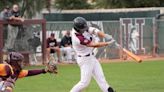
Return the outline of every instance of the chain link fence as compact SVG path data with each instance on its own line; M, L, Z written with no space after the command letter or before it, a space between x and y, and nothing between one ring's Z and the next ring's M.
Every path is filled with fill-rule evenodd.
M157 40L158 38L157 43L157 54L163 56L164 54L164 39L163 41L164 37L164 20L162 19L160 20L156 20L157 26L156 25L157 29Z
M156 20L153 18L122 18L124 19L120 19L120 21L89 21L88 23L89 25L97 28L104 32L113 36L115 40L119 43L125 48L129 50L138 55L146 55L153 56L153 53L160 55L164 54L164 41L162 41L164 32L163 30L164 28L163 23L164 25L164 20ZM59 42L63 35L63 31L70 30L72 29L72 22L68 22L63 21L59 22L47 22L47 36L52 32L54 32L56 34L56 38L57 38ZM121 53L120 52L115 46L111 46L109 47L105 47L99 48L96 52L96 56L99 58L120 58ZM138 34L138 38L134 38L132 31L134 31L135 29ZM99 39L102 40L104 39Z

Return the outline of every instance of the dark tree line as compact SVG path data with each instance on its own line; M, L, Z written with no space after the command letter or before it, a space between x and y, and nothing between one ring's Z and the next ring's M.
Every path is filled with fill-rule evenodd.
M54 4L56 8L61 9L81 9L96 8L106 8L104 9L113 8L131 8L146 7L163 7L164 5L164 0L55 0L55 4ZM91 1L91 3L88 3L88 1Z
M48 11L50 7L50 1L52 0L0 0L0 11L2 11L4 7L9 6L11 8L13 4L17 4L21 7L20 8L21 15L26 17L27 18L31 18L41 11L43 8L47 8Z
M131 8L146 7L160 7L164 6L164 1L162 0L95 0L96 4L97 7L102 8Z
M61 9L86 9L91 8L91 6L88 2L87 4L87 0L55 0L54 5L56 8Z

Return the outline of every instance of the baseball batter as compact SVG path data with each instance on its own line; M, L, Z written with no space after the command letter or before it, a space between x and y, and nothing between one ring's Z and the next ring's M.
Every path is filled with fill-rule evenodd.
M90 81L92 77L95 79L102 91L103 92L114 92L112 87L108 84L103 73L102 67L101 66L99 62L94 55L93 50L94 48L99 47L106 46L114 42L109 40L112 40L108 38L108 36L96 28L88 26L86 20L82 17L78 17L76 18L75 18L73 22L74 22L72 32L71 31L72 39L72 45L77 55L77 62L80 68L81 74L81 80L72 88L70 92L80 92L89 85ZM93 34L94 35L96 35L100 37L104 38L110 42L94 42Z

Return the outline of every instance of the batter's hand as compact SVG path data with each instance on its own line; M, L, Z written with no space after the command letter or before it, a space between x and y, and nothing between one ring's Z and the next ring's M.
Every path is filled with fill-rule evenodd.
M113 35L105 34L105 40L106 42L114 40L112 36Z
M109 44L107 45L111 45L115 43L116 42L113 38L112 40L107 42Z

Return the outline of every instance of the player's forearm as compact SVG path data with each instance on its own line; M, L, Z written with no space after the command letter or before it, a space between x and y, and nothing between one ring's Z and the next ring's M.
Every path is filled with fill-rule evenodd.
M64 44L64 47L68 47L69 45L68 44Z
M97 33L100 38L104 38L105 37L105 33L101 31L100 31Z
M13 16L8 19L13 20L21 21L24 19L20 17L15 17Z
M114 40L112 36L113 35L105 34L105 33L100 31L99 33L98 31L98 36L102 38L105 38L106 41L109 41Z
M28 75L26 76L32 76L40 74L42 74L46 73L45 69L40 69L38 70L28 70Z
M92 43L88 44L88 47L101 47L106 46L110 43L106 42L100 42L96 43Z

